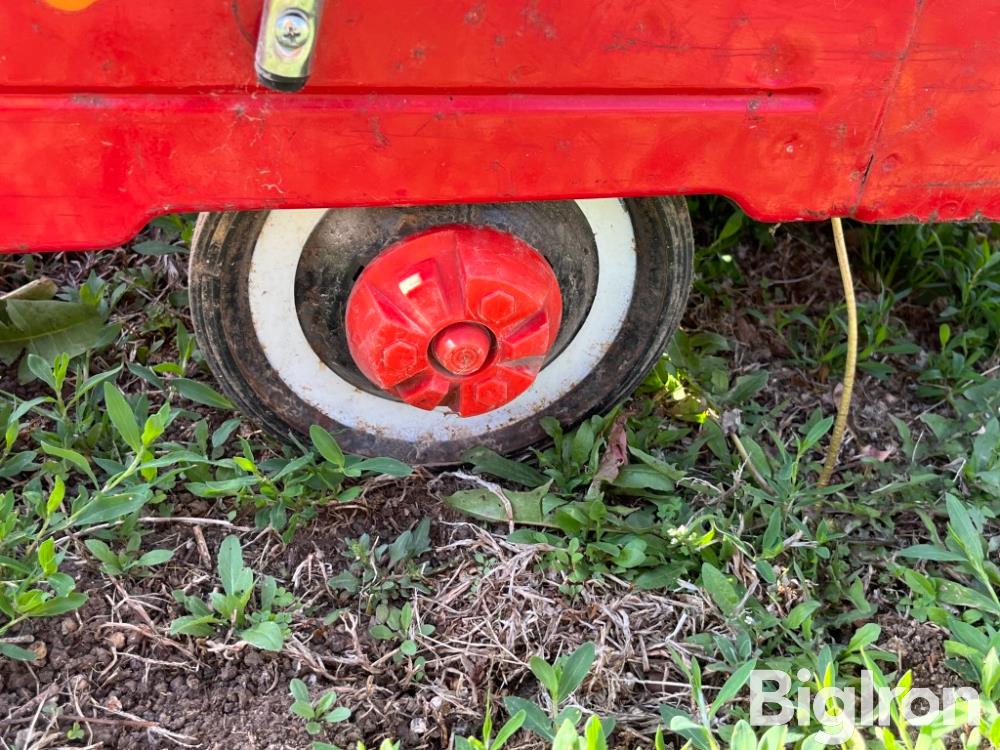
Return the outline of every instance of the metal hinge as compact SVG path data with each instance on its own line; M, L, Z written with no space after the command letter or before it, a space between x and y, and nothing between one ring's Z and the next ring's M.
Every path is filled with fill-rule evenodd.
M318 35L318 27L323 0L265 0L256 52L255 65L258 78L262 84L278 91L293 92L302 88L308 80Z

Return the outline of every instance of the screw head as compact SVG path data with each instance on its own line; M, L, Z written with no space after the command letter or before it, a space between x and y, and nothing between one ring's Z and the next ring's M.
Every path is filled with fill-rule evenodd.
M290 9L279 15L275 22L275 33L278 44L285 49L292 50L300 48L308 42L312 31L311 24L307 16L302 11L295 9Z

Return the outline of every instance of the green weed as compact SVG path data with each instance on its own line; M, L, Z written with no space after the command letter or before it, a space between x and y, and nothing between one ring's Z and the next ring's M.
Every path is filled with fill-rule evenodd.
M155 549L140 554L141 536L138 532L134 532L129 535L125 546L121 552L114 552L106 543L99 539L87 539L84 544L94 557L102 562L101 570L105 573L112 576L120 576L129 574L137 569L150 568L167 563L173 558L174 551L165 549Z
M73 535L129 517L153 501L170 480L158 471L174 462L154 459L152 450L176 414L167 404L154 412L144 407L142 421L122 394L105 378L90 378L77 388L78 398L70 404L79 411L82 398L99 391L103 396L104 410L78 421L69 416L70 407L61 396L69 358L61 355L50 369L43 369L40 358L31 362L57 394L18 404L6 414L5 455L12 459L2 467L12 476L41 467L47 482L38 474L16 491L11 489L0 495L0 610L6 621L0 623L0 636L26 619L64 614L84 604L87 595L75 591L75 579L59 570L66 544ZM38 449L11 453L20 435L21 420L32 410L49 414L62 429L37 434ZM74 421L92 425L83 440L114 441L114 457L89 459L77 450L80 437L67 426ZM0 642L0 653L19 659L33 658L31 652ZM34 463L40 454L45 456L40 467Z
M394 459L382 458L364 459L344 454L327 430L314 425L309 434L314 448L310 451L296 452L286 448L284 455L272 457L262 461L256 458L253 446L245 439L240 440L242 455L201 463L204 468L198 480L186 483L186 489L196 496L206 498L230 497L238 508L252 507L256 525L261 528L270 526L281 533L284 541L289 541L299 526L315 518L319 508L332 502L346 503L358 498L364 487L360 484L347 485L347 480L384 474L397 477L408 476L411 468ZM206 424L195 436L200 454L205 454L209 449L208 429ZM228 437L226 433L219 434L217 430L211 439L214 451ZM218 429L231 430L232 426L228 424Z
M987 518L981 510L968 507L952 494L946 494L945 499L948 515L945 537L941 538L933 524L929 528L933 543L913 545L899 552L901 558L928 562L938 569L937 575L902 565L895 566L895 570L912 592L909 603L917 617L930 620L949 631L951 639L945 642L948 665L966 680L979 686L984 696L992 700L1000 699L1000 663L997 658L1000 651L1000 568L987 556L986 531Z
M291 712L305 721L305 729L308 734L314 736L322 733L324 724L335 724L347 721L351 715L351 710L342 706L335 706L337 699L336 691L330 690L323 692L317 700L313 701L310 696L308 688L302 680L297 678L290 681L289 689L294 700L290 708Z
M533 674L545 690L548 698L548 711L528 700L511 695L503 701L512 718L524 714L523 724L526 729L546 740L553 741L562 726L567 723L572 727L577 727L582 719L582 712L578 707L566 704L585 679L595 659L595 644L585 642L573 652L559 657L551 664L536 655L529 660L529 666ZM609 718L600 723L601 734L608 738L614 730L615 722Z
M846 311L841 303L819 318L810 317L802 307L786 310L777 307L774 312L774 330L792 354L795 362L811 370L823 369L828 372L838 372L842 370L846 352ZM893 312L903 297L883 288L875 297L860 301L857 306L859 343L858 354L858 369L883 381L898 371L892 360L903 355L913 355L920 352L920 347L910 339L905 325Z
M455 750L501 750L506 744L521 728L528 716L524 710L516 711L499 730L494 737L493 732L493 721L491 698L487 697L480 737L469 737L455 736Z
M358 596L363 610L370 618L369 633L374 639L398 644L392 660L397 663L416 656L418 647L414 637L418 635L426 637L434 633L435 627L428 623L415 623L412 605L409 600L415 592L431 593L425 582L425 564L418 560L430 550L430 519L424 518L414 529L404 531L391 543L375 544L367 533L348 542L345 556L349 561L348 569L328 580L331 589ZM419 680L426 658L417 656L413 663L414 672Z
M172 595L190 614L172 620L170 634L209 637L221 632L234 631L239 639L263 650L280 651L290 631L289 625L296 602L290 593L278 586L273 576L265 576L258 582L253 570L244 564L242 548L238 538L230 535L223 540L218 552L217 571L223 590L211 592L207 601L180 590L173 591ZM255 589L257 593L256 606L252 606Z

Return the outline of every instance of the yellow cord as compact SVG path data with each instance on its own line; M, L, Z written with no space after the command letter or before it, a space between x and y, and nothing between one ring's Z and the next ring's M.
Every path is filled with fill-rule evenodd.
M831 220L838 262L844 291L847 313L847 348L842 392L834 426L824 465L818 481L820 487L826 486L829 482L836 464L847 423L853 387L857 357L857 313L853 282L848 259L841 219L834 216Z

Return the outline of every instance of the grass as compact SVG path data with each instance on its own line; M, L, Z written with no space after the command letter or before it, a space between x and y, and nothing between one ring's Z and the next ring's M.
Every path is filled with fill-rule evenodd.
M814 746L819 723L762 734L748 724L747 677L753 666L809 675L791 687L853 686L865 667L893 686L973 685L985 701L981 725L941 719L928 730L895 722L886 732L861 730L848 745L911 749L1000 740L993 702L1000 697L1000 571L996 564L1000 502L1000 230L991 225L847 227L858 282L861 326L860 382L846 444L833 486L818 489L816 479L832 420L843 350L843 312L827 226L758 226L721 199L692 200L699 247L695 293L686 323L646 383L622 406L571 429L549 421L550 446L519 463L479 448L461 469L428 475L390 460L349 457L318 427L299 445L280 445L245 423L213 385L190 331L183 280L189 216L156 221L126 253L0 259L1 294L44 275L56 280L56 299L0 300L0 640L7 678L0 676L0 736L17 729L23 747L125 742L137 723L166 741L191 744L190 724L136 714L139 698L116 708L104 681L82 693L62 649L79 632L143 633L139 641L116 640L115 651L164 675L205 675L256 652L275 682L292 683L295 705L256 705L298 747L403 739L405 747L576 747L686 745L700 750ZM31 663L46 665L48 683L21 681ZM200 695L210 703L215 688L207 675ZM911 648L926 639L929 657Z

